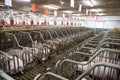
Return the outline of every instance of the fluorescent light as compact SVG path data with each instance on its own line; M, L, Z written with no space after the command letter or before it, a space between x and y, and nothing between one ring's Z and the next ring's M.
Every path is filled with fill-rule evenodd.
M57 16L57 11L54 11L54 16Z
M85 3L91 7L94 7L93 3L89 0L85 0Z
M74 8L74 0L70 0L70 6Z
M62 1L60 1L60 4L63 5L65 3Z
M62 12L66 13L73 13L73 11L69 10L66 10Z
M62 16L65 17L65 13L64 12Z
M31 0L20 0L26 2L31 2Z
M79 9L80 13L82 9L82 5L80 4L79 4Z
M24 7L23 10L28 11L30 11L32 9L28 7Z
M84 15L82 14L73 14L71 15L78 16Z
M101 15L106 15L106 13L97 13L96 15L103 16Z
M98 9L90 9L90 12L99 12Z
M88 11L89 12L87 8L86 10L86 15L88 15Z
M49 4L51 5L43 5L44 8L52 9L56 10L60 8L60 7L55 5Z
M12 6L12 0L5 0L5 5L10 6Z
M93 12L94 12L98 13L104 10L100 9L91 9L88 11Z
M97 9L99 12L104 10L101 9Z
M19 2L31 2L31 0L16 0Z

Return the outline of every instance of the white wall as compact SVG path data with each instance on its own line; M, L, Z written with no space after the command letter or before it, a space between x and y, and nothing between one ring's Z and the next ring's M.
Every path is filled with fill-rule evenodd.
M93 19L92 17L88 16L86 18L86 22L83 24L87 27L94 28L120 28L120 16L99 16L97 20L95 18Z

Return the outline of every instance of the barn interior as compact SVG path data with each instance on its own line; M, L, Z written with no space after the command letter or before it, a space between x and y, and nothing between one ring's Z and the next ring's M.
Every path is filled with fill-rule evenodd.
M0 80L120 80L120 0L0 0Z

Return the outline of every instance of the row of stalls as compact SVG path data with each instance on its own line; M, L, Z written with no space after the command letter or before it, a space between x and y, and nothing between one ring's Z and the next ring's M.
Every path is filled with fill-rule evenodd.
M37 74L34 76L34 80L85 80L120 80L120 54L119 56L120 50L120 32L116 30L110 30L102 32L97 35L94 35L94 31L88 28L73 27L75 28L62 28L48 29L29 31L24 31L6 32L1 34L0 39L0 66L2 70L6 73L10 75L21 73L24 75L24 70L36 66L38 63L43 65L46 63L45 62L49 61L49 57L54 54L60 55L60 52L64 52L69 49L73 47L86 39L89 39L84 43L81 45L83 46L79 46L72 51L70 53L67 57L63 59L58 61L53 68L49 68L49 66L46 67L47 71L42 73Z
M5 32L0 34L0 65L1 69L5 72L10 75L20 73L24 74L24 70L30 68L34 67L37 63L38 61L39 63L44 65L45 61L49 61L49 57L53 54L59 54L62 50L63 52L66 51L66 50L71 48L75 45L76 45L82 41L92 36L93 36L94 33L92 29L79 27L72 27L70 28L63 28L47 29L39 30L21 31L17 31ZM4 80L4 77L3 78Z
M49 70L49 71L44 74L39 74L34 78L37 80L37 79L40 80L120 80L120 32L115 30L109 30L105 32L102 32L96 36L95 36L91 38L85 43L81 46L83 47L77 47L74 52L71 52L68 57L62 60L59 60L56 64L54 68Z

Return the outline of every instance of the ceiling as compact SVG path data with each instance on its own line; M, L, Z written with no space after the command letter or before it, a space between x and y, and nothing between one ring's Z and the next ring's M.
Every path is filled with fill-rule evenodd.
M16 15L21 14L21 13L28 14L31 10L31 3L35 3L36 5L36 9L37 9L35 13L37 14L41 13L39 14L44 14L44 8L47 6L51 6L56 8L58 9L51 9L50 7L49 12L48 16L49 15L53 15L55 10L56 10L59 16L62 16L63 13L67 13L66 14L70 12L71 10L71 14L78 16L79 15L86 15L86 10L87 12L88 10L88 14L87 15L94 14L94 15L113 16L120 16L120 0L76 0L75 1L74 9L73 7L70 7L70 0L33 0L30 2L25 1L27 0L13 0L12 2L13 4L13 8L15 12L16 10ZM8 11L8 8L1 5L4 4L4 0L0 0L0 10ZM79 5L81 4L82 6L81 11L77 11L79 10ZM86 3L89 1L92 5L92 6L89 4ZM67 12L64 11L69 11Z

